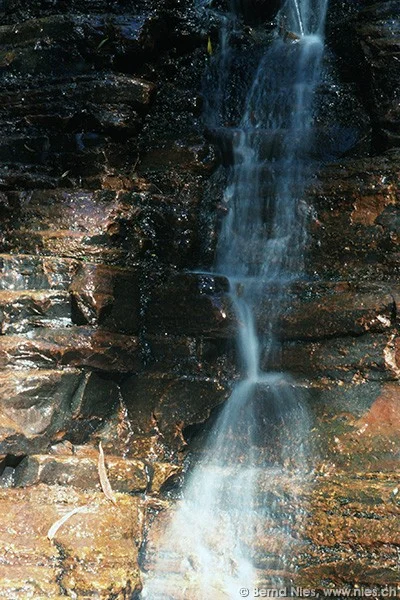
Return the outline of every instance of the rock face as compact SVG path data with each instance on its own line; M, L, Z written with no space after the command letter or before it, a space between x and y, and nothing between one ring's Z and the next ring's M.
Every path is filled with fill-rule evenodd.
M0 52L0 217L0 505L2 509L0 596L6 598L134 598L141 589L141 571L152 565L152 552L173 504L170 492L181 481L183 458L193 436L228 396L237 372L233 339L238 325L228 295L228 281L210 274L219 222L225 211L220 197L230 153L202 125L202 78L208 60L207 41L216 23L206 23L189 2L159 1L7 0L1 3ZM395 0L363 3L331 0L325 80L317 95L321 130L316 143L326 148L326 162L306 193L310 211L307 263L308 281L294 284L278 325L283 354L276 366L293 372L300 387L309 391L309 402L315 418L314 443L320 457L314 484L306 492L281 481L274 494L291 515L294 494L304 493L310 516L297 530L299 546L296 582L304 587L400 584L397 551L400 522L398 495L400 372L398 308L400 171L399 128L399 16ZM273 18L279 2L241 2L245 22L240 43L257 45L257 31ZM115 506L102 492L98 470L98 441L103 443L109 480L117 498ZM261 581L269 582L272 541L261 534L257 557ZM51 541L46 536L53 522L80 505L86 509L71 516ZM274 290L266 290L257 317L260 325L274 298Z
M156 367L165 335L180 336L179 345L187 344L188 363L203 360L191 349L198 343L195 338L206 336L221 354L221 343L212 342L233 332L232 318L226 297L227 283L194 275L181 276L176 270L205 264L212 243L199 225L206 218L203 185L216 163L214 149L205 141L200 124L200 80L208 56L197 48L205 34L188 22L190 11L178 9L168 2L157 7L130 2L116 9L103 2L75 6L34 2L26 6L7 1L3 6L3 24L0 31L2 94L2 138L1 209L2 215L0 300L2 341L0 360L5 381L1 413L4 424L0 453L20 455L45 449L48 444L62 439L77 421L82 431L79 442L90 436L87 426L98 427L123 402L134 403L128 381L149 381L149 369L158 382L157 391L175 381L174 385L203 386L204 374L196 367L164 377L163 367ZM225 396L219 391L204 404L202 419ZM90 400L84 391L95 376L98 396ZM54 397L62 409L51 427ZM120 398L119 385L128 374L124 397ZM175 425L184 426L185 407ZM164 122L166 109L173 124ZM76 392L85 401L74 401ZM40 446L36 435L45 435Z
M141 501L126 494L118 495L118 506L114 506L107 501L102 493L85 493L71 487L67 491L56 485L40 485L36 487L1 490L1 504L4 509L1 542L2 554L5 558L1 566L2 597L17 598L103 597L108 598L112 597L129 598L140 586L139 574L135 561L137 554L137 543L141 539L144 507ZM73 515L50 541L47 536L49 528L62 516L77 506L84 506L86 511Z
M212 201L203 198L205 184L217 164L215 150L204 137L201 122L201 78L207 61L206 34L193 19L193 10L173 2L45 2L33 0L27 3L1 2L0 53L1 102L0 233L0 459L3 516L2 556L7 556L0 579L1 597L29 597L130 598L142 586L137 559L147 514L155 511L143 496L158 496L165 483L177 477L181 469L177 453L186 445L182 432L185 426L208 419L211 409L227 397L230 376L226 348L235 328L225 280L182 272L210 264L215 237ZM105 498L99 483L97 443L102 439L109 479L116 496L116 507ZM61 515L81 505L88 505L87 511L72 516L50 543L46 531Z

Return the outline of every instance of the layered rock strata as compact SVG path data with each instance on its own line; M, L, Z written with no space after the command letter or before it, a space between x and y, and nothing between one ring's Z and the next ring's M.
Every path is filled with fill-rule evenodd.
M0 449L2 518L0 596L6 598L133 598L141 589L141 572L154 564L153 548L173 505L170 492L180 484L184 452L217 406L227 398L232 380L238 377L233 340L237 324L229 299L226 279L209 274L220 219L226 211L220 197L228 158L203 130L201 84L207 61L207 36L214 38L215 23L204 23L188 2L139 2L8 0L1 3L0 52L0 210L2 222L0 242ZM395 0L374 3L332 2L325 82L320 91L322 144L327 148L326 163L309 189L308 281L293 285L290 302L282 312L278 330L283 342L279 364L294 374L300 387L307 389L315 418L314 439L320 457L315 483L306 490L283 481L267 492L291 514L296 494L304 494L311 514L296 530L299 546L296 582L304 587L399 584L398 540L400 527L398 494L400 345L398 334L398 257L400 24ZM263 537L261 523L257 559L261 581L267 582L280 541ZM272 16L258 3L256 23L249 3L244 3L243 44L257 44L261 20ZM109 478L116 497L115 507L103 494L98 475L98 442L103 444ZM51 525L67 512L83 505L87 509L70 517L51 542L46 536ZM267 289L258 316L260 327L275 293Z

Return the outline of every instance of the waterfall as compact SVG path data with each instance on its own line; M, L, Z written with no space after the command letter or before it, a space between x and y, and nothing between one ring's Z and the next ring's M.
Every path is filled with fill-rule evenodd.
M154 568L146 578L142 598L157 600L240 598L240 588L254 588L261 580L277 587L287 582L295 568L296 534L305 509L299 500L286 505L274 491L278 484L289 490L305 481L314 461L309 444L310 420L306 399L290 375L269 368L279 354L279 342L274 335L281 307L286 296L289 282L302 276L307 210L303 198L305 186L313 168L311 150L313 138L313 100L319 80L323 47L323 33L327 0L287 0L277 17L277 26L262 55L249 84L241 117L233 126L226 127L226 105L229 101L229 69L233 59L230 41L234 34L237 19L234 9L223 21L219 53L212 59L219 76L207 101L206 124L231 141L233 160L224 196L228 212L222 225L217 251L216 271L228 277L238 322L237 345L243 375L209 430L202 455L188 475L181 499L161 542ZM267 318L259 319L259 308L266 297L272 298ZM259 558L263 540L268 546Z

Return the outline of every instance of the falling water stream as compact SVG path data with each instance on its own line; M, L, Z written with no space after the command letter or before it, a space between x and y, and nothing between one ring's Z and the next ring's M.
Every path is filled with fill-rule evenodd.
M224 198L228 211L222 225L217 251L216 271L228 277L238 323L237 343L242 376L209 431L203 454L188 475L181 500L161 541L154 567L147 575L142 597L151 600L212 600L240 598L240 588L253 588L264 580L270 587L282 585L295 570L296 536L305 509L300 502L285 506L274 491L277 485L290 486L305 480L314 461L309 444L310 421L306 399L289 374L269 369L279 355L279 344L275 332L288 284L302 275L307 209L302 197L313 166L309 151L313 144L313 100L319 80L323 48L323 33L327 0L287 0L278 15L276 28L265 47L247 92L240 122L229 128L221 121L222 104L228 101L229 75L228 64L232 57L230 42L238 19L234 0L229 15L222 18L221 39L218 52L212 59L219 72L213 95L208 98L206 122L231 142L232 164ZM259 311L269 297L268 310Z

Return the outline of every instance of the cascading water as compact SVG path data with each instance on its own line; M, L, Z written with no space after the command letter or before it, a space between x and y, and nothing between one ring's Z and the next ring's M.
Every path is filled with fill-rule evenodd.
M313 96L320 77L320 67L323 50L323 31L327 0L287 0L277 18L278 25L261 58L247 93L243 114L239 123L228 129L221 122L229 93L229 64L232 59L230 44L237 20L233 6L230 17L224 17L219 52L213 59L220 75L208 100L207 125L231 141L233 161L224 197L229 211L223 222L217 252L216 271L228 276L239 325L237 339L243 375L209 432L202 455L188 476L181 500L162 540L154 570L147 576L142 597L150 600L238 598L240 588L253 588L260 580L260 572L268 573L268 584L278 586L291 577L296 541L292 531L301 519L302 507L298 504L287 513L272 491L278 481L288 486L304 479L313 463L308 443L310 421L305 400L289 375L267 369L280 350L274 332L288 283L299 276L302 269L307 208L301 199L313 162L310 156L313 134ZM258 310L265 297L273 298L266 318L257 319ZM268 542L268 556L259 557L260 539Z

